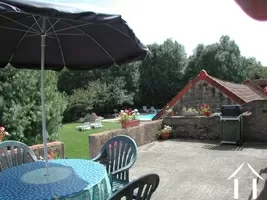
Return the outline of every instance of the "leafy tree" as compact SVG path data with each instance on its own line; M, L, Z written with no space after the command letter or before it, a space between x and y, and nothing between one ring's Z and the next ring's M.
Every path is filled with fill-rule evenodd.
M244 58L244 65L246 66L245 77L247 79L256 79L267 78L267 67L261 66L263 65L254 58Z
M85 88L76 89L70 97L69 95L69 105L67 111L66 110L64 121L75 121L89 113L93 111L104 112L111 112L113 108L119 107L125 104L133 104L133 93L129 93L125 88L125 82L123 77L119 77L114 79L112 83L108 83L103 81L98 80L90 82Z
M1 123L11 135L8 139L12 139L23 142L30 145L42 142L41 110L40 89L40 71L22 70L15 69L9 66L9 67L0 70L0 119ZM62 120L62 115L66 106L66 102L64 97L57 89L57 76L55 72L47 71L45 74L45 105L47 125L47 130L49 134L49 140L53 140L57 139Z
M149 45L149 48L152 54L139 66L140 76L140 94L141 100L143 104L163 105L171 99L184 85L182 81L183 74L185 65L187 61L187 57L183 46L177 42L170 39L167 39L163 44L159 45L157 44Z
M89 81L93 81L99 79L101 75L101 71L97 70L87 71L89 70L77 71L71 71L67 69L65 69L60 72L58 80L58 90L67 94L67 95L71 95L75 89L84 88L86 87Z
M187 66L185 72L185 82L192 78L196 76L203 68L211 75L220 79L235 82L240 82L244 79L244 75L245 67L242 62L242 59L238 45L232 40L231 41L229 36L221 36L219 43L215 43L210 45L205 46L202 44L198 45L194 51L192 56L189 57Z

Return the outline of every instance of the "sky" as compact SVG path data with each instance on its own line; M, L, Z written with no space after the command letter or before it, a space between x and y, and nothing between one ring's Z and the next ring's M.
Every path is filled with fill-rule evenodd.
M57 0L57 2L64 3L73 6L97 12L116 14L120 14L124 20L126 20L129 25L134 31L136 35L144 44L161 43L168 38L175 40L184 46L188 55L191 55L193 50L198 44L202 43L206 45L218 42L222 35L229 35L231 39L235 40L240 49L243 56L250 57L254 57L267 67L267 22L263 22L257 21L247 16L235 2L234 0Z

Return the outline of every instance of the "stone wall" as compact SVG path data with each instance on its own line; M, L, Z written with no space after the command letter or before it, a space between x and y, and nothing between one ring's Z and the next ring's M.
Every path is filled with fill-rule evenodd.
M157 140L156 135L157 132L161 129L162 125L162 120L158 120L156 121L148 122L144 123L139 126L125 129L119 129L107 131L100 133L93 134L89 136L89 146L90 154L89 152L90 158L91 158L95 157L100 150L103 145L111 138L118 135L127 135L134 139L137 144L137 146L143 145L154 141Z
M248 141L250 141L267 142L267 100L260 100L251 102L247 103L242 106L247 110L252 112L252 115L244 118L244 139Z
M169 125L173 127L174 137L177 138L184 138L203 139L207 139L216 140L220 139L219 126L219 117L215 116L216 117L204 117L200 116L192 117L176 116L168 117L163 120L163 124ZM244 130L244 141L251 142L267 142L267 100L257 100L243 105L244 110L252 112L252 116L247 116L243 118Z
M219 117L208 117L202 116L190 117L178 116L174 116L172 117L168 117L163 120L163 124L165 124L169 125L173 127L173 135L171 135L175 138L197 139L199 139L218 140L220 138L219 131Z
M211 85L204 81L200 81L192 87L178 102L174 105L173 110L175 115L180 116L182 115L182 108L184 107L188 108L190 107L195 108L199 110L199 106L202 104L209 104L211 108L212 112L216 112L216 109L221 107L221 105L226 104L235 104L235 102L230 99L225 95L215 88L211 86Z
M47 144L48 149L48 153L51 152L57 157L55 158L65 158L64 155L64 143L60 142L61 141L57 141L55 142L51 142ZM43 144L36 144L38 145L29 146L29 148L33 150L38 159L40 160L44 158L43 149ZM26 156L26 162L32 162L32 158L31 158L28 153ZM14 149L14 153L16 154L17 153L17 149ZM0 150L0 154L2 153L2 156L5 156L2 152L2 150ZM9 155L11 153L9 149L8 151ZM3 170L0 165L0 171Z
M64 143L59 141L55 141L57 142L51 142L47 144L48 150L48 152L53 152L55 154L60 158L65 158L64 153ZM43 152L43 144L39 144L35 145L29 147L33 150L37 157L38 159L40 156L44 157Z

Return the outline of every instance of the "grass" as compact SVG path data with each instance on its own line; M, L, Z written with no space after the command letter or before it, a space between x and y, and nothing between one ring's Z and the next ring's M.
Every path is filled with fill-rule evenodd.
M76 123L64 124L62 129L60 131L59 136L59 140L65 143L64 144L65 157L70 158L77 158L88 159L89 157L89 145L88 136L91 134L97 133L109 130L117 129L121 127L121 124L117 122L101 122L104 126L101 128L93 129L85 131L80 131L76 130L76 126L82 124Z

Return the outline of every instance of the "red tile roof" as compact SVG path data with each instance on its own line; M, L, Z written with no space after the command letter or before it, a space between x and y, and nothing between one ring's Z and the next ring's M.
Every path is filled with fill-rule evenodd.
M212 78L218 83L223 86L223 87L229 91L234 94L245 103L247 103L256 100L261 100L265 98L262 96L247 85L243 84L238 84L221 80L210 76ZM238 103L235 98L232 98L232 99ZM231 98L231 94L229 97Z
M252 81L252 82L263 88L265 88L267 85L267 79L255 79L250 81Z
M198 82L203 80L205 81L223 93L231 99L237 103L241 105L255 100L262 100L266 98L266 95L264 94L264 90L259 87L256 85L250 84L248 83L249 81L244 84L238 84L226 81L221 80L211 76L204 70L202 70L199 74L184 87L157 115L152 120L156 120L166 113L167 106L172 107L181 99L183 95L184 95Z

